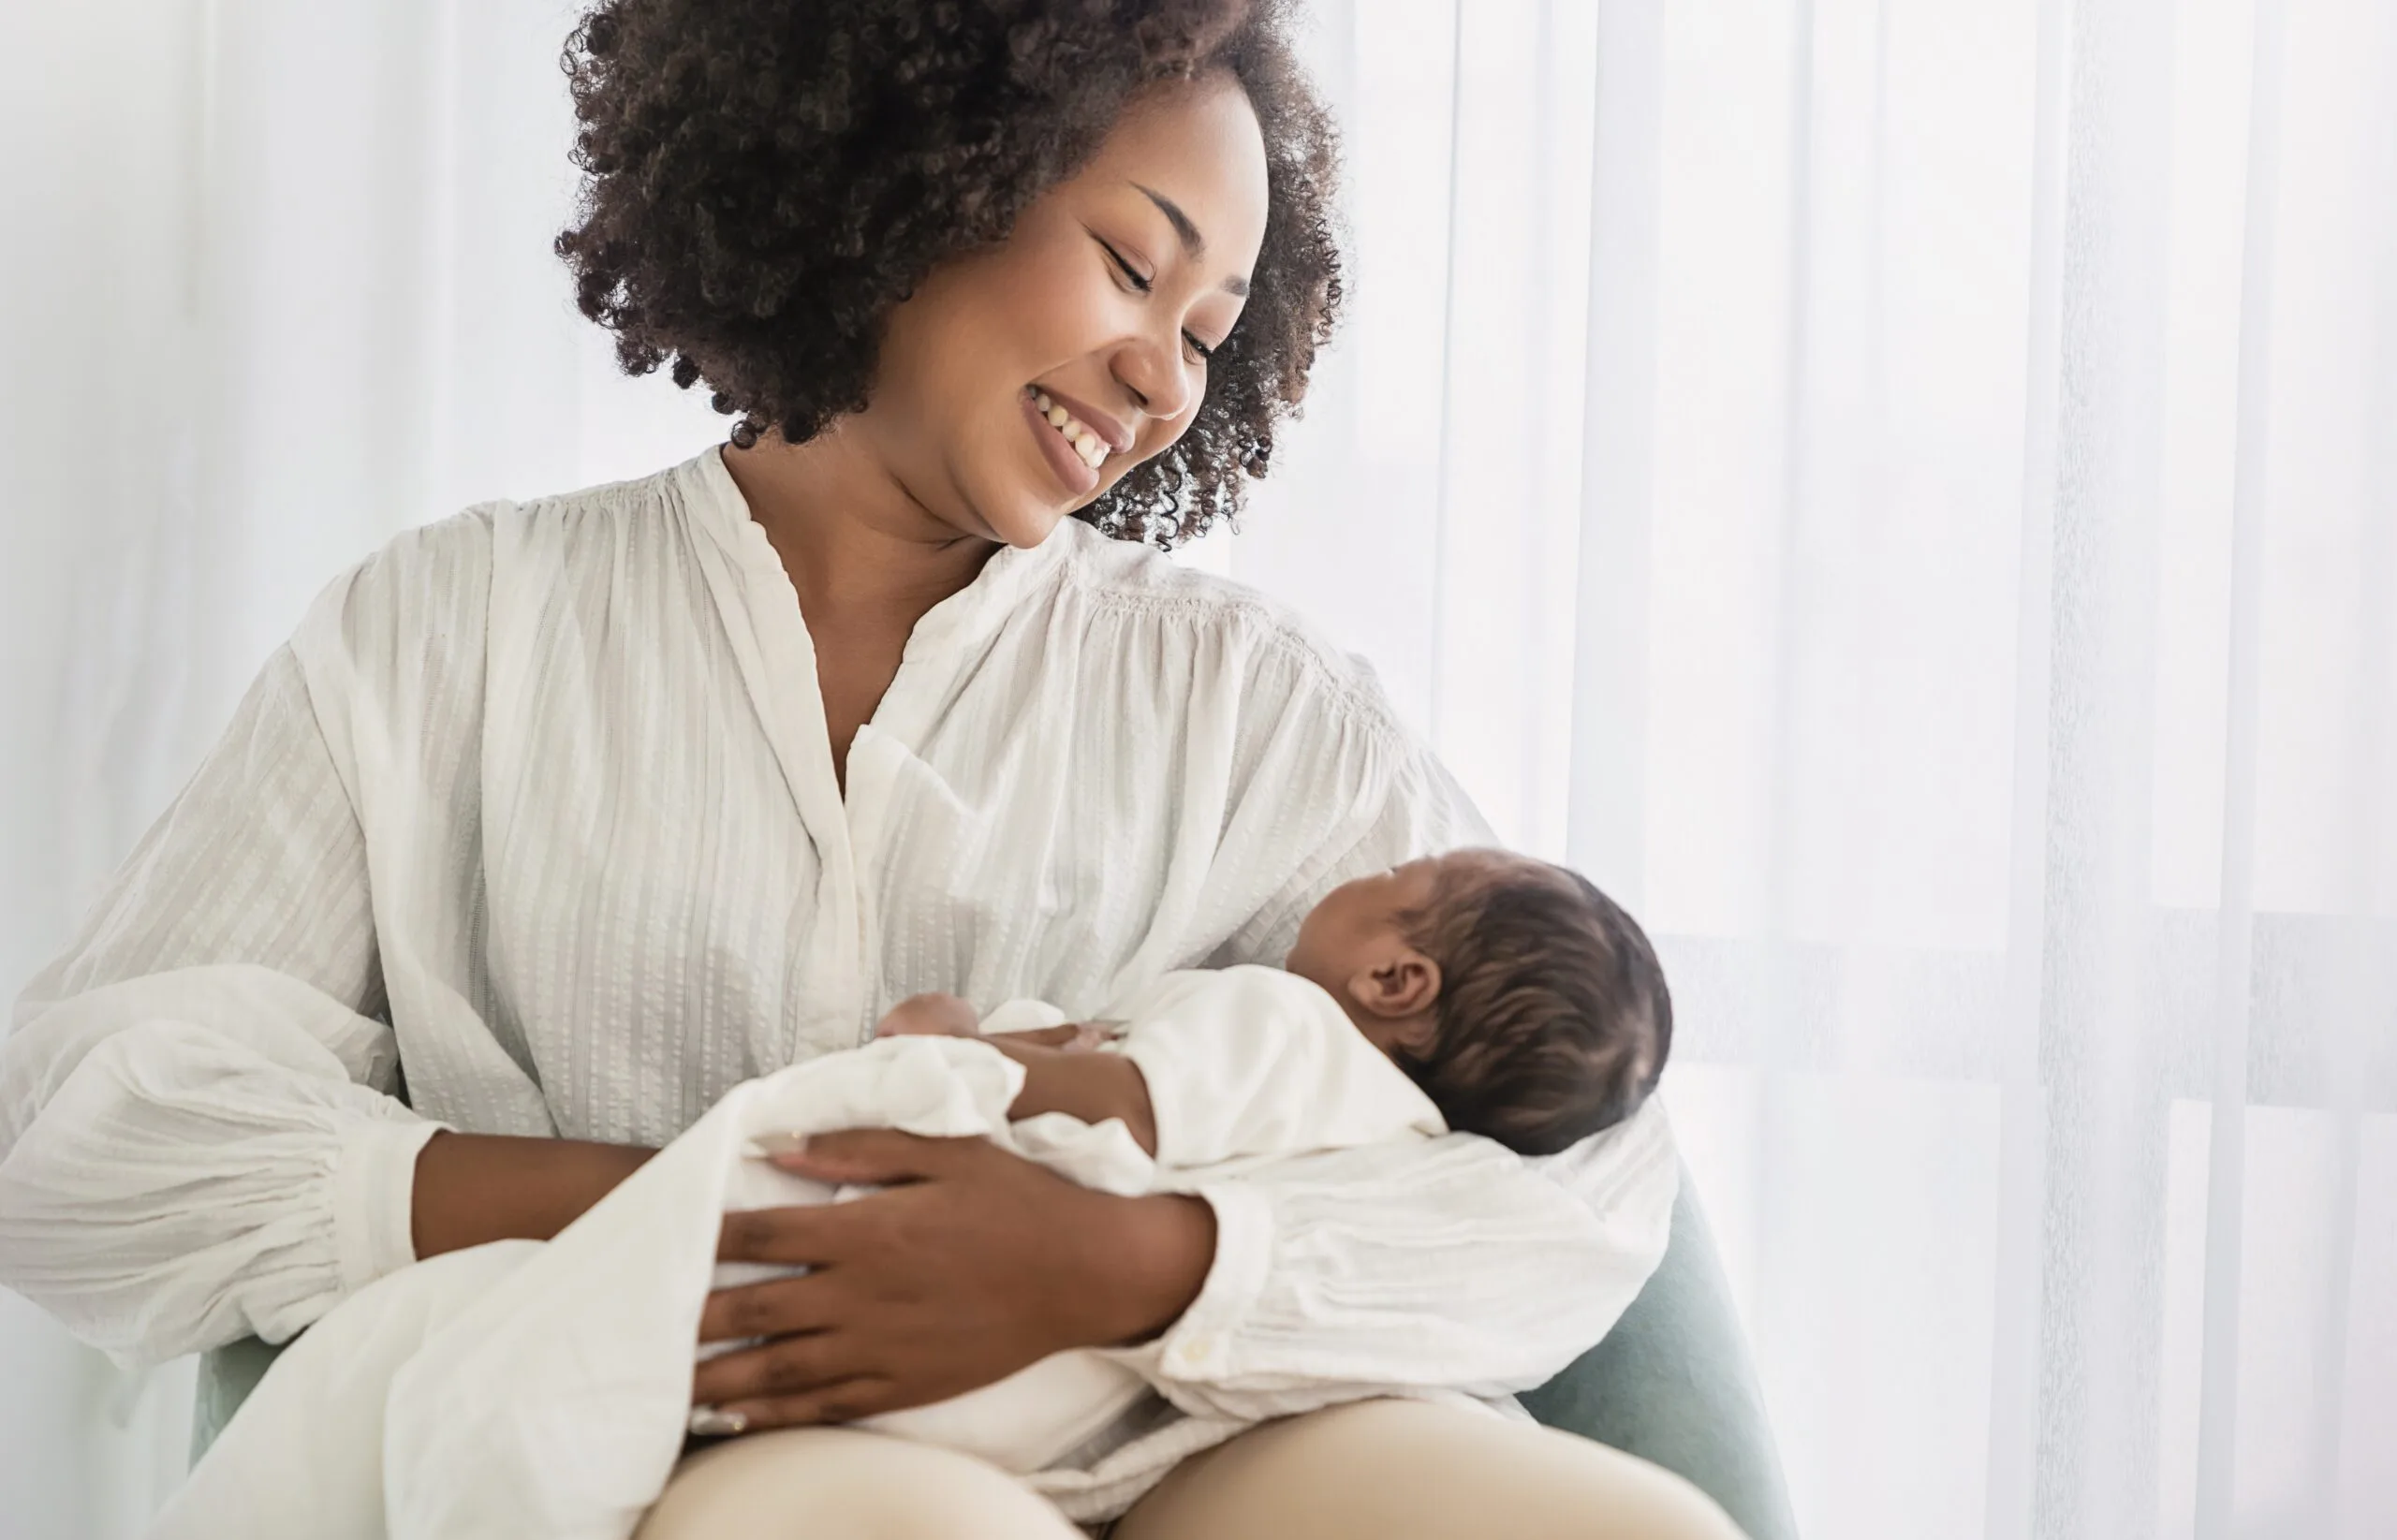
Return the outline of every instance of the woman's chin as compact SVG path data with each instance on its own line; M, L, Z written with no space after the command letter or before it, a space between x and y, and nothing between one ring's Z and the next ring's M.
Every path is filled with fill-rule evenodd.
M1002 506L986 506L982 512L983 521L992 536L1009 547L1030 549L1042 545L1057 525L1072 515L1070 506L1046 503L1025 496Z

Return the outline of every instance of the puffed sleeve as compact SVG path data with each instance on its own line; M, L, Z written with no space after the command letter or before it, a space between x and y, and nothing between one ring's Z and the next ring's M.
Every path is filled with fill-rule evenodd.
M1196 1188L1217 1216L1217 1254L1199 1298L1174 1327L1130 1360L1186 1412L1254 1418L1289 1415L1368 1395L1448 1393L1492 1398L1540 1385L1610 1330L1663 1258L1679 1163L1661 1107L1654 1106L1561 1155L1533 1162L1471 1135L1305 1155ZM1280 875L1210 960L1216 964L1281 963L1306 912L1335 885L1428 853L1491 841L1486 824L1429 751L1398 726L1370 680L1326 670L1321 682L1277 695L1227 825L1226 845L1246 841L1243 864L1250 873L1278 859Z
M67 949L24 989L0 1052L0 1282L47 1309L77 1335L126 1365L152 1363L249 1335L284 1342L354 1290L413 1260L411 1205L416 1154L440 1126L404 1105L377 940L376 907L421 898L369 886L369 854L350 782L322 713L378 711L374 681L345 681L351 639L434 618L426 650L450 645L442 615L480 604L468 571L404 559L425 542L404 540L329 588L294 640L268 661L220 741L112 880ZM406 724L437 755L449 721ZM420 652L400 673L445 684ZM470 527L449 535L445 549L478 555Z

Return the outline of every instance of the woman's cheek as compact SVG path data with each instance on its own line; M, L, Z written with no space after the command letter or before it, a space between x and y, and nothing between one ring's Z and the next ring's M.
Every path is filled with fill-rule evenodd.
M1142 445L1140 459L1143 461L1163 453L1171 448L1188 430L1195 418L1196 407L1191 411L1160 426L1155 432L1154 442Z

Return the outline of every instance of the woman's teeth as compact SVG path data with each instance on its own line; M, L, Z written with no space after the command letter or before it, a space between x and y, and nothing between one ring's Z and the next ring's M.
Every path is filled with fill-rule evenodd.
M1077 455L1093 470L1100 468L1110 451L1104 439L1055 403L1044 392L1034 389L1035 404L1046 419L1067 442Z

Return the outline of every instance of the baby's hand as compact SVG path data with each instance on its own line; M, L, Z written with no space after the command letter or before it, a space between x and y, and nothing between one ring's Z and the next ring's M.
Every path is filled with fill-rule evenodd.
M875 1036L931 1035L975 1037L979 1035L979 1016L974 1007L962 998L944 993L921 993L899 1002L877 1024Z

